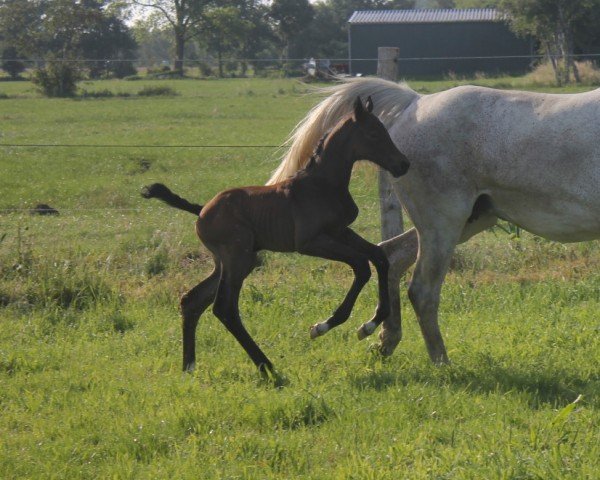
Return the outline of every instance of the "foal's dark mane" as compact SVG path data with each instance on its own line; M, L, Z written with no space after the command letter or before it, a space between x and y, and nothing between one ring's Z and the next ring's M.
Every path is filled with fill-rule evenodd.
M311 170L321 158L324 146L325 141L329 135L331 131L327 131L321 138L318 143L313 152L307 163L303 169L299 170L299 172L307 172Z

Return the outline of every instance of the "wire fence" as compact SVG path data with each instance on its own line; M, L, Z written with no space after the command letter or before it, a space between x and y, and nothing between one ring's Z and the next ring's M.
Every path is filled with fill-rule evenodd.
M441 56L399 57L398 61L460 60L499 59L524 59L529 58L533 60L538 59L553 58L558 59L563 57L558 54L525 54L521 55L492 55L470 56ZM378 57L352 58L347 57L333 58L254 58L232 57L230 58L222 58L220 62L255 63L300 63L307 62L311 60L318 62L328 61L333 62L366 61L377 61ZM121 62L134 63L139 63L145 61L138 58L89 58L83 59L79 58L53 58L51 62L72 63L83 63L112 62L117 63ZM186 64L215 63L219 61L217 58L209 57L201 58L184 58L182 63ZM5 61L16 61L28 64L43 64L48 62L49 60L41 58L13 58L11 59L2 59ZM572 58L600 58L600 53L581 53L568 55ZM167 64L172 62L173 58L158 58L153 60L154 62Z
M50 144L34 143L30 144L18 143L0 143L0 147L13 148L137 148L135 149L146 148L190 149L194 148L201 149L224 149L228 148L245 149L272 149L281 148L283 145L276 145L266 144L262 145L234 144L228 145L206 144L202 145L182 144L183 145L169 144L160 145L156 144Z
M20 143L2 142L0 148L62 148L66 149L81 148L97 149L102 148L127 149L272 149L279 149L285 146L280 144L133 144L112 144L108 143L96 144L84 143L80 144L70 143ZM310 61L316 64L324 63L334 65L343 65L353 61L372 62L377 62L379 58L286 58L223 58L222 63L276 64L274 65L293 64L304 65ZM399 57L397 62L456 61L529 59L533 62L542 59L551 59L549 55L535 54L528 55L501 55L459 56L413 57ZM116 63L126 62L139 65L142 61L138 58L55 58L52 62L74 63L81 64ZM61 212L70 212L76 214L84 212L104 212L123 213L145 211L149 208L107 207L69 207L61 208ZM211 56L202 58L187 58L183 60L184 64L190 68L201 64L215 64L219 61ZM15 58L2 60L6 61L21 62L29 66L43 66L47 61L41 58ZM36 213L32 207L22 208L0 208L0 214L23 214ZM573 59L595 60L600 58L600 53L572 54ZM166 59L153 60L166 65L171 63L172 59Z

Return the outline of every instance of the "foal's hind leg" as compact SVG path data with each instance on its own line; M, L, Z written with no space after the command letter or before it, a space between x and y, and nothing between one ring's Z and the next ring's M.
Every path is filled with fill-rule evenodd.
M214 313L245 350L261 373L266 374L273 371L273 364L261 350L247 331L242 323L239 312L239 296L243 282L256 265L256 255L253 251L235 252L222 257L223 270L213 308Z
M193 371L195 364L195 334L199 318L208 306L212 304L216 293L220 275L220 266L218 262L215 262L215 267L212 273L208 277L182 296L180 304L182 315L183 351L183 371Z

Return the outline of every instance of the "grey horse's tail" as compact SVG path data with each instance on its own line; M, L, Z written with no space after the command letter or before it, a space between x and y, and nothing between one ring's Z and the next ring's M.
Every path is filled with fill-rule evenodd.
M189 212L195 215L199 215L203 207L202 205L191 203L174 193L167 187L163 184L159 183L155 183L151 185L143 187L141 193L142 197L149 199L150 198L156 198L168 204L169 206Z

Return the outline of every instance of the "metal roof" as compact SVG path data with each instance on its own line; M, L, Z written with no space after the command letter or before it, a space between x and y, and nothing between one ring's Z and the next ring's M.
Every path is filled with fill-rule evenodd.
M492 8L484 9L422 9L400 10L383 10L355 11L348 21L351 24L396 24L419 23L442 23L465 22L491 22L502 21L505 17L504 13Z

